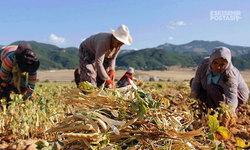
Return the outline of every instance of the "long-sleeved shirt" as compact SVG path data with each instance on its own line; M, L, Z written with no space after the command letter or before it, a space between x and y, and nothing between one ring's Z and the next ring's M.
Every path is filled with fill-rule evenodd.
M0 54L1 58L0 62L1 66L0 71L0 76L2 80L10 84L12 84L14 83L13 78L11 75L13 67L14 57L15 59L16 50L18 46L14 45L9 45L11 46L5 46L0 49ZM28 87L32 89L33 90L35 89L35 85L37 77L37 72L33 72L28 74Z
M99 33L91 36L81 43L79 50L80 54L82 49L83 51L83 49L95 55L95 66L97 70L99 77L103 80L107 80L110 78L105 69L103 66L104 59L109 59L109 68L114 70L115 68L116 59L121 49L121 47L111 49L112 34L110 33Z
M216 84L221 86L223 88L226 98L227 98L226 103L229 106L233 106L234 111L238 106L238 99L237 97L239 93L245 101L245 102L248 100L249 96L249 90L247 85L238 69L234 67L231 61L231 54L229 50L223 47L220 52L221 53L218 52L212 53L211 57L203 59L199 65L196 72L195 77L192 83L191 88L191 93L196 93L197 95L201 94L200 92L202 87L205 91L207 89L207 85L208 85L207 81L208 76L212 73L211 65L214 59L221 58L221 57L226 59L228 63L224 73L226 73L229 77L229 81L227 82L224 81L222 76L221 76Z

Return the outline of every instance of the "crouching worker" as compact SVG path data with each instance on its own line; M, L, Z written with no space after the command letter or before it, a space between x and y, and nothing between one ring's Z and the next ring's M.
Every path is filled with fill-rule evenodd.
M5 99L7 103L7 105L10 100L10 95L11 91L13 91L18 94L23 94L23 99L26 99L31 98L34 90L37 76L37 72L36 72L39 67L40 63L36 55L32 49L29 43L22 43L18 46L14 45L6 46L1 48L0 51L1 58L0 63L1 68L0 69L0 99Z
M79 88L80 78L80 70L78 67L76 70L75 68L74 75L74 80L77 87L78 88Z
M123 87L124 87L128 85L131 85L131 82L130 81L134 80L138 81L139 80L133 77L134 72L134 68L130 67L129 67L126 72L120 79L117 83L117 87L120 87L118 88Z
M232 107L231 111L234 115L238 108L246 103L249 97L249 90L247 85L242 76L236 67L234 67L231 61L231 52L228 48L224 47L216 47L211 54L210 58L206 58L202 60L197 69L195 76L191 82L191 96L205 103L208 108L216 108L220 106L220 103L223 103L227 105Z
M82 42L79 48L79 54L80 82L87 81L93 85L93 86L97 87L101 86L104 82L106 83L106 87L113 88L114 88L114 71L115 67L116 59L121 49L121 48L124 44L129 45L133 44L132 43L132 38L130 35L128 27L124 25L121 25L115 30L110 29L112 33L99 33L91 36Z

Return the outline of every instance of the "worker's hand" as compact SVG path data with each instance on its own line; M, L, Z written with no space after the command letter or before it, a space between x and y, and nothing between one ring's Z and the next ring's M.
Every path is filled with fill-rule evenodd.
M139 79L135 79L136 83L137 82L141 81Z
M111 80L114 80L115 78L114 72L115 72L112 68L109 73L110 75Z
M114 84L113 80L109 79L107 80L106 81L106 86L109 88L114 88Z
M26 100L29 98L30 99L32 99L33 90L29 88L27 88L27 90L24 94L23 99Z

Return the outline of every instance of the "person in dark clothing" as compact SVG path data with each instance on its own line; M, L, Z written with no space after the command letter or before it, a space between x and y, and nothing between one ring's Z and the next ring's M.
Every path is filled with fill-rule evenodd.
M74 75L74 80L78 89L79 86L80 80L80 70L78 67L76 70L75 68Z

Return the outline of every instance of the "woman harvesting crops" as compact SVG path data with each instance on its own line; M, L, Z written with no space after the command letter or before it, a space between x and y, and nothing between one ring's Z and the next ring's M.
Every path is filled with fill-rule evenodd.
M22 43L18 45L19 46L15 45L5 46L0 49L1 58L0 63L1 67L0 70L0 99L6 99L8 103L10 100L10 93L12 90L17 93L21 93L24 94L24 99L30 98L31 97L35 87L35 84L37 76L37 72L36 72L39 67L40 63L36 55L32 49L29 43Z
M200 100L206 104L210 108L215 108L220 106L219 103L224 103L227 105L232 107L232 112L237 112L237 108L238 108L246 103L249 96L249 89L242 76L236 67L234 67L231 61L231 52L228 48L224 47L216 47L211 54L210 58L206 58L202 60L198 67L194 78L191 83L191 96Z

